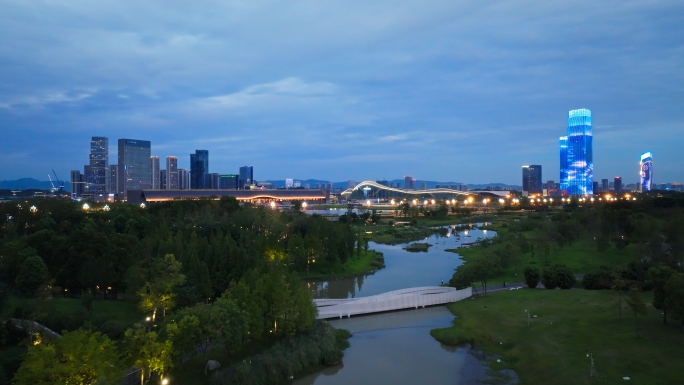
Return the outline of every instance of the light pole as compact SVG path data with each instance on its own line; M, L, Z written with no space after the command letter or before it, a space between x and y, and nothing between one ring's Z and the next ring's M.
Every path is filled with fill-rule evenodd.
M527 326L529 329L530 314L528 310L526 309L525 311L527 315Z
M593 377L594 375L594 367L593 354L588 352L587 357L590 358L590 377Z

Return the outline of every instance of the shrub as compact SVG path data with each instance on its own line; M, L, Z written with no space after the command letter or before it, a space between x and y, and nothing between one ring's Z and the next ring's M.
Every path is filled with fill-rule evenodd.
M583 288L589 290L599 290L610 289L612 285L613 278L611 269L605 266L601 266L598 271L585 274L582 279L581 283Z
M555 289L557 286L555 279L555 277L552 271L545 269L543 269L541 273L541 281L542 283L546 289Z
M550 269L553 274L556 285L562 289L569 289L573 287L576 283L576 279L574 275L567 265L561 264L556 264Z
M530 267L526 267L524 270L524 277L526 285L530 288L536 288L539 282L540 278L540 274L538 269L536 268Z
M113 320L108 320L99 327L99 331L104 334L105 334L112 339L118 339L122 337L125 330L124 325L117 321Z

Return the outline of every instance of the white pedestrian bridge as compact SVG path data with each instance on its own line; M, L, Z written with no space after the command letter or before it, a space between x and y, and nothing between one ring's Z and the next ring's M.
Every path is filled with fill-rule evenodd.
M472 287L460 290L450 287L430 286L428 287L417 287L392 291L377 295L359 298L339 299L313 299L318 311L317 319L323 319L349 317L353 315L358 315L438 305L459 301L472 296Z

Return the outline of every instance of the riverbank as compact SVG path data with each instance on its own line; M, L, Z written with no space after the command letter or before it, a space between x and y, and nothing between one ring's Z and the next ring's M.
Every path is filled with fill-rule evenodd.
M315 269L311 268L297 273L303 280L340 278L351 277L359 275L370 274L385 267L383 253L372 250L362 251L360 256L355 255L344 264L339 266L316 266Z
M490 362L493 369L512 368L524 384L546 384L552 379L554 384L612 384L623 381L622 377L629 376L633 383L664 384L680 383L681 379L681 347L684 342L684 335L676 322L663 326L661 313L650 305L651 293L643 293L643 298L647 302L648 314L638 320L639 336L636 336L634 319L625 306L620 321L616 304L617 292L611 291L562 290L522 290L495 292L485 297L449 304L448 308L457 316L452 327L431 330L433 337L446 344L473 342L476 348L501 357L501 362ZM590 360L586 354L593 354L595 377L589 378ZM525 310L530 311L529 328Z

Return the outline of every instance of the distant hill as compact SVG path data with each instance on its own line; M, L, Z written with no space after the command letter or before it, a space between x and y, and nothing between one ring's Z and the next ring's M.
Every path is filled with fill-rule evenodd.
M41 181L31 178L23 178L15 180L8 180L0 181L0 189L15 190L25 190L32 189L45 190L49 190L52 188L52 184L48 181ZM69 190L69 184L67 181L65 184L65 190Z
M481 184L467 184L470 190L487 188L488 186L495 187L501 187L505 189L520 189L520 186L504 184L505 183L497 183ZM420 183L425 182L428 189L434 188L438 185L457 185L464 184L461 182L448 182L432 181L416 180L416 187L420 188ZM317 184L327 184L331 182L326 180L306 179L300 179L292 178L296 181L300 181L302 187L304 187L308 184L310 188L315 188ZM267 180L266 182L272 183L277 187L285 188L285 180ZM333 182L333 187L346 189L348 186L348 181L341 182ZM394 179L386 181L394 185L399 184L400 187L404 188L404 179ZM355 184L363 181L361 180L355 180Z

